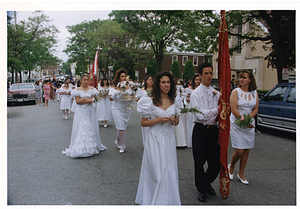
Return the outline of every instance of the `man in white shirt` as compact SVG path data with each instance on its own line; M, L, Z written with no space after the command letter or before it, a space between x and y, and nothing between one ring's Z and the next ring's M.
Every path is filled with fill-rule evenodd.
M190 98L191 102L191 106L196 108L205 114L197 113L194 117L194 126L192 138L192 143L195 171L195 183L199 193L198 199L201 203L206 201L206 194L215 195L216 193L210 184L215 180L219 173L220 169L220 146L218 142L218 133L217 118L220 112L219 99L219 92L210 86L212 79L213 71L211 63L203 63L198 68L198 73L201 79L201 84L192 93ZM207 170L205 172L203 166L207 160L208 166Z

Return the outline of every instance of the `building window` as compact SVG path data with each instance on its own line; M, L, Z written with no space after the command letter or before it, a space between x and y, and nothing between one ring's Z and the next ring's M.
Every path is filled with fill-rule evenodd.
M241 47L242 49L241 43L241 39L242 38L238 37L238 41L237 46L238 46L237 53L240 54L241 52ZM242 25L239 25L238 28L238 34L242 34Z
M177 55L173 55L172 58L172 64L174 61L178 61L178 56Z
M182 65L185 66L185 64L187 61L188 60L188 56L183 56L182 59Z
M198 66L198 57L193 57L193 64L194 66Z

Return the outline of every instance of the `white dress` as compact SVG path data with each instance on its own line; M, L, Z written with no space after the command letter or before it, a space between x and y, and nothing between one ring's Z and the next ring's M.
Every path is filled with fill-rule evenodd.
M69 148L65 149L62 153L73 158L82 157L88 157L97 154L101 151L107 149L101 142L98 123L96 116L95 110L89 102L88 104L78 105L76 108L73 120L72 132L71 136L71 140ZM88 90L87 92L76 90L72 90L72 96L77 97L75 96L79 96L82 98L92 98L92 96L98 94L97 90L93 88Z
M109 99L109 95L106 95L105 98L101 97L100 96L100 100L97 103L97 117L98 121L111 121L113 120L111 107L111 103ZM102 91L104 88L98 86L98 90Z
M143 97L148 96L147 91L145 90L141 90L140 87L137 91L136 96L139 100L140 99ZM149 128L150 127L141 127L142 136L143 144L144 145L146 138L146 133L148 132ZM140 119L142 118L140 115Z
M60 108L60 110L66 110L66 109L70 110L71 108L71 95L61 95ZM63 88L60 88L60 93L63 92L71 92L72 90L72 89L70 86L67 90Z
M72 98L74 98L73 101L71 111L74 112L75 112L77 105L75 97ZM76 88L71 91L73 91L77 89L77 87L74 87ZM72 95L72 92L71 93Z
M193 120L193 114L189 112L183 115L185 115L185 123L186 133L186 137L187 147L190 148L192 147L192 134L194 125ZM191 89L184 89L186 90L186 94L190 94L194 91ZM186 106L186 108L192 108L191 103L187 103Z
M117 90L113 88L111 89L110 90L110 95L115 94L115 95L112 106L112 114L115 124L117 130L126 130L130 117L131 113L131 109L127 109L127 107L130 105L131 101L121 101L122 97L121 95L122 91ZM127 88L126 92L131 93L131 90Z
M185 119L185 114L179 114L179 119L180 123L175 127L175 131L176 143L177 147L186 147L187 145L186 140L186 136ZM177 84L177 93L176 100L180 102L177 103L179 104L179 108L184 108L182 99L183 100L182 96L181 96L179 91L180 87L183 91L183 87L182 86L178 86Z
M238 125L234 124L236 118L231 112L230 119L230 135L231 139L232 147L238 149L250 149L254 147L255 129L256 128L240 128ZM245 114L250 114L255 106L257 101L257 94L256 90L251 92L244 92L239 88L234 89L237 91L238 95L237 110L242 116ZM255 126L255 121L253 117L252 125Z
M144 150L141 169L137 194L135 202L141 205L181 205L179 190L178 171L176 148L175 132L170 122L163 124L159 123L149 128L147 135L147 139L144 146ZM160 117L170 117L175 113L176 107L176 103L170 106L166 111L154 105L150 97L143 97L138 102L138 106L137 110L141 117L154 119Z

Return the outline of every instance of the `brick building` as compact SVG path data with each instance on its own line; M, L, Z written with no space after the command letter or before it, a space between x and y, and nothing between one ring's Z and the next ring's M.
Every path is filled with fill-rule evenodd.
M171 52L169 53L164 55L164 58L162 64L161 70L164 71L170 71L173 61L178 61L180 70L181 78L184 71L185 64L187 60L191 60L193 62L195 73L197 73L198 66L203 63L206 62L212 63L212 55L210 55L203 53L196 53L176 52ZM138 81L142 81L146 76L147 71L147 67L148 66L138 67L135 74Z

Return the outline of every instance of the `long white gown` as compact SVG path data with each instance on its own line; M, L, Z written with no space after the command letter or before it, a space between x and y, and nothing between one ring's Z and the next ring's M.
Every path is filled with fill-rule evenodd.
M66 110L66 109L70 110L71 108L71 95L63 95L65 94L61 95L60 104L60 110ZM60 88L59 92L61 93L62 92L71 92L72 90L72 89L70 86L68 89Z
M111 121L113 120L111 107L111 103L109 99L109 95L106 95L105 98L101 97L100 98L99 102L97 102L97 117L98 121ZM98 90L102 91L104 88L98 86ZM108 88L107 90L109 90Z
M121 96L122 91L117 90L113 88L110 89L110 95L114 94L116 95L113 101L112 108L111 106L112 112L112 114L115 124L117 130L126 130L130 117L131 113L131 109L127 109L131 102L129 101L121 101L122 97ZM127 89L126 92L131 93L131 89Z
M145 143L140 175L138 188L135 202L141 205L181 205L179 190L178 171L176 148L175 132L170 122L164 124L159 123L149 128ZM138 106L137 110L141 117L154 119L160 117L170 117L175 113L176 107L176 103L170 106L166 111L154 105L150 97L143 97L138 102Z
M74 112L75 112L77 105L76 100L73 96L73 101L71 111ZM72 91L77 89L77 85L75 88L75 89L72 90ZM71 94L72 94L72 93L71 92Z
M77 105L74 116L72 129L71 140L69 148L65 149L62 153L73 158L84 157L88 157L97 154L101 151L107 149L102 143L100 138L98 122L96 116L95 110L90 102L89 104ZM82 98L92 98L93 95L98 95L98 90L94 89L90 89L86 92L79 90L72 90L72 97L80 96Z
M190 148L192 147L192 134L194 125L193 120L193 114L189 112L189 113L184 114L185 116L185 121L186 135L186 139L187 147ZM191 89L184 89L186 90L186 94L190 94L194 91ZM187 103L186 106L186 108L192 108L191 105L191 103Z
M185 114L179 114L179 118L180 122L175 128L175 132L176 142L177 147L186 147L187 145L186 140L186 136L185 119ZM181 87L183 91L183 87L177 85L176 100L180 102L177 103L180 105L179 108L184 108L182 99L183 100L182 96L181 96L179 91L180 87Z
M233 148L240 149L250 149L254 147L255 129L255 128L240 128L238 125L234 124L236 118L231 112L230 119L230 135L232 146ZM245 114L250 114L255 106L257 101L257 94L256 90L251 92L244 92L239 88L234 89L237 91L238 95L237 110L242 116ZM255 121L253 117L252 121L252 125L255 127Z
M147 91L145 90L141 90L140 87L137 91L136 96L139 100L140 99L143 97L148 96ZM149 128L150 127L141 127L142 137L143 143L143 147L146 139L146 133L148 132ZM141 120L141 115L140 118Z

